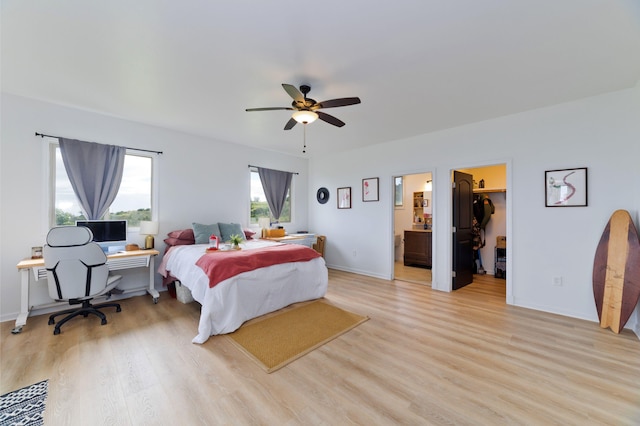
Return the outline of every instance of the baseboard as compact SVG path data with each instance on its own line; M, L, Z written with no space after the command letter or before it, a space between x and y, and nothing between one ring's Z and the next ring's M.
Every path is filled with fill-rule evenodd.
M67 303L62 302L56 303L55 302L40 308L32 309L29 314L30 317L53 313L54 312L69 309L70 305ZM149 295L146 290L135 289L135 290L119 294L113 294L111 298L107 301L117 301L133 297ZM0 315L0 322L15 321L19 315L19 311L7 314ZM105 297L95 298L95 304L107 302ZM168 290L164 287L156 290L161 293ZM28 325L28 318L27 323Z
M362 275L385 280L390 281L390 277L378 274L375 274L368 271L365 271L351 268L347 268L340 266L338 266L327 264L327 268L341 271L346 272Z
M516 306L526 308L558 315L563 316L584 320L592 322L597 322L597 318L590 317L586 316L582 313L576 312L568 312L563 310L559 310L552 306L527 303L515 297L513 305Z
M518 299L515 299L513 305L524 308L530 309L562 316L579 319L591 322L599 327L599 323L598 318L589 317L583 316L585 315L575 313L562 311L558 311L548 306L543 306L532 304L528 304L518 303ZM627 323L625 329L631 330L640 340L640 321L635 324L631 324Z

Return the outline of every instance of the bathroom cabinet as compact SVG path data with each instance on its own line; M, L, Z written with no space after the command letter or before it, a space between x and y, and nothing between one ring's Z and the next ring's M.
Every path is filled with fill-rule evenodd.
M431 230L404 230L404 266L422 266L430 269L432 266L432 234Z

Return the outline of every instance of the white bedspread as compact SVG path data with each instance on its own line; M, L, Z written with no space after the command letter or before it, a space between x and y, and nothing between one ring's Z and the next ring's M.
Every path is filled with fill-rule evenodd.
M174 246L166 256L166 269L191 291L193 298L202 305L197 335L191 342L202 344L212 335L231 333L240 327L245 321L277 310L294 303L323 297L327 291L328 274L324 259L320 257L306 262L296 262L270 266L243 273L223 281L212 288L209 287L209 279L201 268L194 264L205 252L207 245ZM251 240L240 245L244 251L279 244L267 241Z

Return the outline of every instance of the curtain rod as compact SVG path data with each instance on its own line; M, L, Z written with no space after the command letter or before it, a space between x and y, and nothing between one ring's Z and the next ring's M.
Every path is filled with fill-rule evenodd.
M251 168L251 167L256 168L260 168L260 166L250 165L249 163L248 167ZM297 172L290 172L296 175L299 175L299 173Z
M125 146L124 148L137 151L148 152L158 154L163 154L163 152L161 151L150 150L144 149L127 147ZM35 132L35 135L44 138L44 137L48 137L60 139L62 137L50 135L38 133L39 132Z

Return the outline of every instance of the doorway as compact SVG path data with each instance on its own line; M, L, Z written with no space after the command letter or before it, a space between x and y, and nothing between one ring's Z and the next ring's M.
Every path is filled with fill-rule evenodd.
M506 265L508 261L506 248L507 222L507 164L497 164L470 168L461 168L454 171L463 173L471 176L474 201L478 201L482 203L484 199L488 199L493 207L493 212L485 226L479 233L481 243L478 249L473 252L473 274L471 282L501 286L506 292L507 282ZM455 243L453 243L452 258L455 257ZM451 207L455 216L461 212L455 212L455 205ZM454 276L452 288L456 289ZM477 241L474 246L478 247Z
M395 196L394 217L394 279L431 286L432 281L431 263L432 243L431 232L433 224L433 185L431 172L425 172L398 176L394 177Z

